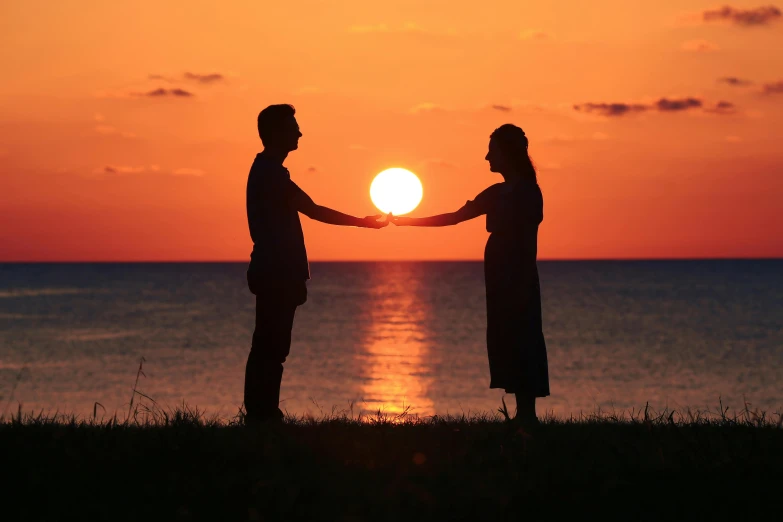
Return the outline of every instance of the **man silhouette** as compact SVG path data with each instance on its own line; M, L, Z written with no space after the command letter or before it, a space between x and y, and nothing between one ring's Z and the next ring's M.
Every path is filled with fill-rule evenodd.
M379 222L381 215L358 218L318 205L291 180L289 171L282 165L288 154L298 148L298 139L302 137L293 106L282 104L268 106L258 114L258 132L264 148L255 158L248 177L246 200L249 231L254 245L247 273L248 288L256 297L255 328L245 373L244 402L247 421L282 420L283 414L278 405L284 363L290 351L291 333L296 308L305 303L307 296L306 280L310 278L308 260L299 216L300 212L315 220L334 225L379 228L387 226L389 221Z

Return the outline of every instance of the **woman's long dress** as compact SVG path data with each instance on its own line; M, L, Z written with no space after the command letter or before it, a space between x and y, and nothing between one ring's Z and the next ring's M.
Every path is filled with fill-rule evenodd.
M512 183L499 183L486 189L467 205L473 205L487 215L487 231L491 233L486 246L484 260L487 313L487 344L491 379L490 388L502 388L508 393L537 397L549 396L549 382L546 346L543 334L540 289L536 260L538 228L543 219L543 197L537 182L520 180Z

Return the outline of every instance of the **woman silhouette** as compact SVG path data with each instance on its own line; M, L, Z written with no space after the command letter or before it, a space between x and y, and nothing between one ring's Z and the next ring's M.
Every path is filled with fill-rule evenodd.
M513 124L504 124L491 134L486 159L492 172L500 173L505 181L490 186L456 212L423 218L391 217L392 222L399 226L451 226L486 214L489 236L484 256L487 314L487 345L491 379L490 388L501 388L516 395L517 407L516 419L524 425L536 425L535 399L549 395L548 362L543 332L539 280L536 262L538 228L543 219L543 197L536 178L536 172L528 153L528 140L523 130Z

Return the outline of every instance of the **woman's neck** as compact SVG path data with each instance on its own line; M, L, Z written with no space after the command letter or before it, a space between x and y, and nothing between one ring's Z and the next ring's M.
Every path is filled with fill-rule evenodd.
M516 171L511 171L507 172L501 172L502 177L504 178L504 182L511 184L514 184L522 179L522 176Z

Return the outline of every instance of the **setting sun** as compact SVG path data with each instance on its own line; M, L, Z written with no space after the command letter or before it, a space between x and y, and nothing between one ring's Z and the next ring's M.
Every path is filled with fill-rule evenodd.
M421 182L415 174L403 168L391 168L383 171L374 178L370 188L370 194L372 201L378 209L385 213L391 213L395 215L402 215L410 212L417 207L422 198L423 190Z

